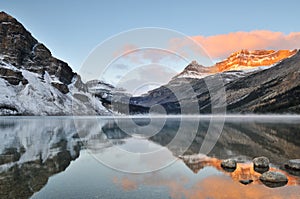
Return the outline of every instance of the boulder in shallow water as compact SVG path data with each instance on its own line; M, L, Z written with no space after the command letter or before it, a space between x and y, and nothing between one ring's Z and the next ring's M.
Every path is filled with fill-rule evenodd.
M283 173L271 171L270 171L263 173L260 177L260 179L263 183L264 184L269 187L274 188L274 187L278 187L286 185L288 181L287 177Z
M221 163L222 168L224 168L224 169L232 172L233 171L236 169L237 164L236 160L232 159L226 159L225 161L224 159Z
M270 163L268 158L263 156L262 157L258 157L253 159L253 161L254 167L261 168L267 168L269 167L269 163Z
M289 160L285 165L286 168L294 170L299 170L300 172L300 159L291 159L293 160Z

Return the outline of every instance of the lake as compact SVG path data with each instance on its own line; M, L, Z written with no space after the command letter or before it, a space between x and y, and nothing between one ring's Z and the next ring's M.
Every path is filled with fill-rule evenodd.
M0 198L122 198L126 199L143 198L172 198L176 199L222 198L300 198L300 172L285 169L283 165L289 160L300 158L300 117L294 116L227 116L225 120L221 117L174 117L165 118L155 117L151 118L143 117L126 118L80 117L1 117L0 122ZM273 187L265 184L259 180L260 172L253 169L252 159L259 156L269 157L270 163L270 170L284 173L290 181L285 185ZM232 158L238 161L237 168L233 171L224 170L220 165L222 159ZM243 183L248 180L252 180L250 184Z

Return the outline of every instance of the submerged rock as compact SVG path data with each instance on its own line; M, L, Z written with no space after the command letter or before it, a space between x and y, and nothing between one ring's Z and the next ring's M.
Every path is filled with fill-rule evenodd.
M237 164L236 160L232 159L225 159L227 160L223 160L221 163L221 167L225 170L231 172L233 172L236 168Z
M283 186L287 184L288 180L286 176L283 173L271 171L269 171L264 173L260 176L260 180L267 186L272 188L277 187Z
M262 157L258 157L253 159L253 161L254 167L261 168L267 168L269 167L269 163L270 163L268 158L263 156Z
M291 159L293 160L289 160L285 165L286 168L294 170L299 170L300 172L300 159Z
M239 182L244 185L247 185L252 183L254 181L251 179L247 179L249 180L240 180Z

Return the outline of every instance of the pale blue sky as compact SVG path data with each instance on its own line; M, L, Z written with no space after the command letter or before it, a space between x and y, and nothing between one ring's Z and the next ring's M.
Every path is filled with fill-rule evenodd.
M38 40L46 45L51 51L53 55L67 62L76 70L78 70L90 51L100 43L109 37L120 32L135 28L146 27L155 27L170 28L188 35L202 35L207 36L239 31L264 30L279 31L287 34L291 32L300 32L299 22L300 14L299 10L300 4L298 0L282 1L277 0L271 1L254 0L248 1L227 1L217 0L203 1L198 0L193 1L151 0L152 1L140 0L85 0L53 0L49 1L33 0L0 0L0 9L10 14L18 19Z

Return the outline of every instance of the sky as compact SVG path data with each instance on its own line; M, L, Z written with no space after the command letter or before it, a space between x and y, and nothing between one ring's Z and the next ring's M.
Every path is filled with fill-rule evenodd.
M33 36L48 47L54 56L67 62L75 71L79 72L92 51L100 44L113 36L132 29L148 27L156 27L174 30L191 38L202 45L208 55L214 60L222 60L232 52L242 49L289 49L300 48L300 29L299 22L300 14L299 10L300 4L298 0L275 1L263 1L253 0L249 1L219 0L202 1L198 0L183 1L179 0L125 0L53 0L49 1L31 0L0 0L0 9L16 18L31 32ZM186 44L184 40L176 40L172 45L172 49L182 49ZM178 66L174 66L175 72L179 72L186 66L177 61ZM168 77L174 75L172 70Z

